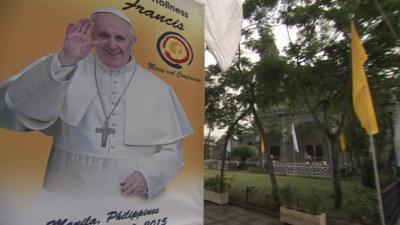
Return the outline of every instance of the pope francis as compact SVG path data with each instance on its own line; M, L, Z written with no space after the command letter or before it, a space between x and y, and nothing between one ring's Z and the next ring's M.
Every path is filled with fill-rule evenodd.
M67 25L63 47L58 53L43 57L15 76L0 85L0 127L22 131L40 130L44 133L53 137L53 144L48 163L44 184L44 190L77 195L91 194L100 196L111 195L154 197L164 189L170 179L176 175L183 167L182 139L192 133L191 125L177 97L171 87L136 63L131 51L136 42L133 24L128 17L115 8L104 8L96 11L89 17Z

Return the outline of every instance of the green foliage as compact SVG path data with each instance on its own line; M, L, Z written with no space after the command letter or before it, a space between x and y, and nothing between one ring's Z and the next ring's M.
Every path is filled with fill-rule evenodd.
M323 195L322 195L321 191L315 188L310 188L305 194L303 198L302 199L302 203L304 207L305 210L315 215L320 213L320 209L321 209Z
M287 80L289 75L288 71L289 67L286 62L286 61L278 57L269 57L264 60L257 63L254 69L256 76L257 82L256 89L257 97L257 105L263 108L267 108L273 106L284 104L287 102L287 93L286 86L288 85Z
M221 72L217 65L209 65L206 70L205 106L205 122L210 129L218 128L222 129L233 125L236 120L246 109L247 103L243 101L245 94L238 91L242 86L241 77L236 69L232 68L225 73ZM233 134L239 133L246 128L238 121L235 125L235 129L233 130ZM242 121L246 121L246 118L242 118Z
M388 97L391 87L398 87L398 78L400 73L398 43L390 32L374 1L346 1L335 0L331 1L288 1L286 9L281 11L280 18L283 24L296 27L298 31L297 38L286 50L289 60L296 63L298 66L310 68L309 72L315 79L308 79L307 73L299 72L299 78L295 83L299 84L300 91L305 88L315 99L315 105L325 108L334 113L343 109L343 103L350 104L346 99L346 91L351 73L350 47L350 22L354 20L368 55L368 61L366 65L366 72L369 77L369 82L371 87L375 105L378 112L381 104ZM400 1L378 1L395 31L400 29L399 21L400 17L399 11Z
M288 208L298 208L298 198L299 194L297 189L291 185L287 185L289 184L285 185L279 189L280 194L281 202L282 205Z
M243 7L245 16L249 25L243 30L244 44L247 49L258 54L260 61L254 64L239 54L229 71L223 74L217 67L208 67L206 75L206 121L209 127L227 127L250 105L256 106L257 110L269 110L278 108L284 110L297 110L306 108L313 117L322 134L336 141L339 133L344 130L349 144L348 151L362 175L365 186L371 184L369 156L364 132L360 127L358 120L351 111L351 93L350 22L354 20L368 55L368 61L365 65L381 132L376 137L377 149L383 149L385 133L389 124L386 120L387 114L382 112L382 105L391 93L395 93L400 97L400 53L397 40L391 35L387 26L374 1L357 1L329 0L314 1L292 0L246 0ZM290 28L296 27L297 35L289 37L291 42L284 50L284 56L277 51L272 29L278 22ZM400 31L400 0L378 0L395 31ZM336 199L339 199L340 187L334 187ZM339 154L338 149L333 147L330 156ZM333 177L336 182L339 176ZM384 154L382 150L377 154ZM337 168L336 162L333 167Z
M275 0L246 0L243 5L243 14L244 18L248 19L252 19L259 20L264 17L265 17L265 13L267 9L271 9L275 7L279 1Z
M342 180L344 205L340 210L332 208L332 192L330 186L332 180L328 179L284 176L276 176L280 185L280 195L282 195L281 188L287 186L294 187L296 190L295 194L292 194L292 206L311 213L316 212L323 212L330 216L350 220L350 215L349 211L355 210L355 207L359 207L358 217L365 217L366 221L377 216L373 213L366 214L362 213L363 208L376 208L376 195L374 191L370 189L362 187L360 178L346 179ZM232 178L231 189L229 189L230 196L236 201L243 204L246 204L246 186L253 186L258 190L253 196L254 201L250 202L251 205L265 209L277 211L280 204L274 201L270 193L271 185L266 174L251 173L240 171L227 171L226 176ZM213 177L218 174L218 170L205 170L205 178ZM354 212L352 217L355 221L358 213ZM357 205L359 200L364 205ZM366 198L366 193L370 193ZM368 209L366 212L370 212ZM282 196L280 196L282 201Z
M279 211L280 203L274 200L274 199L270 194L266 194L265 196L265 200L264 205L268 210L277 211Z
M241 161L243 167L244 165L245 167L245 161L249 158L256 155L256 151L257 151L254 147L245 145L246 146L239 146L232 148L231 157L239 157Z
M281 205L287 208L293 209L305 212L316 215L323 213L321 212L326 212L326 209L323 209L324 203L323 198L326 197L324 191L314 188L310 188L305 190L301 188L297 188L289 184L285 184L283 187L279 188L280 195L281 201L280 203L274 202L270 195L266 195L265 200L265 207L271 210L277 210L279 207Z
M359 223L365 225L370 225L379 224L379 216L377 206L377 200L376 192L372 190L356 189L344 202L344 209L348 214L351 220Z
M206 178L205 177L204 184L204 188L207 190L215 192L222 193L229 190L231 187L231 183L232 185L233 178L228 178L224 177L224 181L223 188L221 186L221 179L219 175L215 175L217 176Z
M310 213L315 215L320 213L322 203L321 199L322 201L323 196L321 191L315 188L311 188L306 190L301 191L291 185L287 184L280 188L281 204L286 207Z

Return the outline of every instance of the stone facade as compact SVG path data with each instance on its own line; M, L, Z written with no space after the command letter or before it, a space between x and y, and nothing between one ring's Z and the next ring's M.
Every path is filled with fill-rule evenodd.
M268 111L263 114L264 128L266 130L268 139L268 146L275 161L296 163L305 162L329 162L327 144L316 126L312 117L308 112L304 111L291 112L281 111ZM292 124L294 126L298 144L299 152L295 152L292 135Z
M327 144L316 126L312 117L308 112L304 111L293 112L273 111L264 112L262 118L264 122L263 126L267 134L268 142L268 146L267 150L270 150L274 161L286 163L302 163L306 162L311 163L324 163L329 162ZM224 137L222 137L217 141L213 140L210 142L205 141L206 159L221 159L223 146ZM231 147L242 145L250 145L260 150L262 143L258 135L247 134L240 137L231 139ZM299 152L294 151L291 128L293 123L298 142ZM229 151L228 149L227 156L229 160Z

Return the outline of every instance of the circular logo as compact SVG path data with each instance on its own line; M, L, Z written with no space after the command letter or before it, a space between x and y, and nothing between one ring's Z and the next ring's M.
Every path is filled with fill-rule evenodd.
M160 36L157 42L157 49L159 54L165 63L174 68L178 69L182 68L182 65L191 65L193 58L193 52L191 47L187 40L181 35L177 33L173 32L166 32Z

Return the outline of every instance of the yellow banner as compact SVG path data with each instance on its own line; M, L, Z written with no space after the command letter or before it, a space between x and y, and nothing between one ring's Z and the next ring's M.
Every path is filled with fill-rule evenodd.
M345 151L347 147L346 144L345 137L343 133L344 132L342 132L339 137L340 146L342 151Z
M361 123L363 128L371 135L375 134L379 132L378 128L374 109L367 79L364 69L364 64L367 59L368 58L357 32L354 26L354 23L351 24L352 38L352 65L353 87L353 104L355 112L359 119Z

